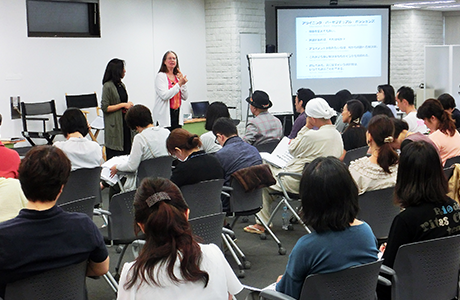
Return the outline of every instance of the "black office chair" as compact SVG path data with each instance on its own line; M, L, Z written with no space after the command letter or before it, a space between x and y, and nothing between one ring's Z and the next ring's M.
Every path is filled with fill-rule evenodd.
M393 300L446 299L457 299L458 292L460 257L460 235L451 236L407 244L400 246L397 252L394 264L392 269L382 264L381 273L391 275L391 284L388 280L378 281L385 285L391 285Z
M96 108L96 119L92 121L90 125L92 129L96 130L94 134L90 131L88 132L92 140L97 142L97 138L100 131L104 129L104 124L102 115L99 114L101 109L98 105L98 102L96 92L90 94L72 95L65 94L66 99L66 103L68 108L77 108L81 109L88 108ZM82 111L87 119L88 111Z
M90 196L85 198L84 198L66 202L58 206L64 210L64 211L71 212L79 212L83 213L87 215L92 219L93 217L93 213L95 198L95 196Z
M102 202L101 189L100 185L101 167L97 167L93 168L83 168L72 171L70 174L68 181L64 187L62 192L59 198L58 197L57 205L61 205L67 202L70 202L75 200L89 197L94 196L94 204L101 204Z
M192 229L193 234L197 237L197 241L203 243L207 244L211 243L215 244L220 248L222 248L222 228L225 216L225 212L221 212L209 215L205 215L188 220Z
M302 287L299 300L355 300L359 299L366 300L372 300L376 299L375 292L379 275L379 271L383 261L379 260L370 263L354 266L341 271L323 274L315 274L307 276ZM260 294L262 299L279 300L293 300L294 298L276 291L270 290L262 290Z
M87 260L83 262L61 268L50 270L21 280L7 284L5 294L5 300L41 300L58 299L81 300L87 300L86 281Z
M456 157L452 157L446 160L446 162L444 166L444 168L448 168L457 163L460 163L460 156L454 156Z
M359 196L359 207L360 209L357 218L364 221L369 224L375 236L379 240L379 244L385 242L388 236L392 222L395 216L400 213L401 208L394 204L393 199L394 187L382 189L373 191L369 191Z
M255 148L260 152L265 152L272 153L273 151L279 143L281 141L277 140L273 140L265 143L254 145Z
M45 102L29 103L21 102L21 113L23 128L22 134L29 142L33 146L35 146L35 142L31 139L45 139L49 145L51 145L56 135L63 133L59 128L58 124L56 111L54 99L49 101ZM30 131L28 121L40 121L43 123L41 131ZM53 122L51 131L47 129L47 122L51 116Z
M342 162L346 164L346 166L349 166L351 161L361 158L366 156L369 148L368 146L363 146L365 147L362 147L354 149L347 151Z
M172 172L172 163L174 158L170 156L162 156L142 161L139 166L137 172L137 187L143 179L147 177L160 177L170 179Z
M213 180L203 181L195 184L182 186L180 189L185 200L189 207L190 211L189 218L191 219L203 216L222 212L222 208L221 193L223 185L224 179L217 179Z

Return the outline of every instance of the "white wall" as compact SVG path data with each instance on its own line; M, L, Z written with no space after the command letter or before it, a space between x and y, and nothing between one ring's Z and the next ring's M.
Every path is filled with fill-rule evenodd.
M2 60L2 71L0 77L0 111L4 120L1 129L2 137L20 136L22 125L20 120L11 120L9 102L9 97L20 95L23 102L37 102L56 99L58 114L65 110L65 93L73 94L97 92L100 100L103 73L107 63L112 58L117 57L125 60L127 73L124 80L131 102L145 104L152 108L155 96L154 79L160 65L162 56L166 50L172 49L178 53L181 69L189 77L190 100L206 100L206 93L204 0L179 0L175 1L159 0L100 0L101 20L101 38L27 38L26 1L2 0L0 4L0 56Z

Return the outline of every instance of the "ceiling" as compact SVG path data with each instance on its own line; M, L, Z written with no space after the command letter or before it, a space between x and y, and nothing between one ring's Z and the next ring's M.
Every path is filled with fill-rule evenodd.
M338 2L338 6L370 5L392 5L392 9L417 9L439 11L460 11L460 0L373 0L335 0ZM274 2L278 5L282 3L287 5L316 6L329 6L331 1L332 0L290 0L284 1L270 0L266 0L267 3Z

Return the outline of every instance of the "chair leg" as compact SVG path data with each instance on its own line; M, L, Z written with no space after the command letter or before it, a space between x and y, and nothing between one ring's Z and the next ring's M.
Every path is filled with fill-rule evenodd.
M30 144L31 146L35 146L36 145L30 137L25 137Z
M265 232L268 232L273 239L277 244L279 249L278 252L280 255L284 255L286 254L286 250L282 245L280 241L276 236L265 222L255 214L255 218L264 226L265 230Z
M103 275L103 277L112 289L116 295L118 292L118 284L117 282L110 272L107 272L107 273Z
M244 278L245 276L244 266L243 265L235 252L233 248L233 245L242 253L241 251L236 245L233 241L231 237L227 234L222 233L222 238L227 248L230 252L233 258L237 264L239 269L238 275L237 273L238 278Z
M115 268L115 276L114 276L117 282L119 280L120 274L119 272L122 261L122 260L127 249L129 245L130 244L127 244L122 246L122 250L119 257L117 264Z

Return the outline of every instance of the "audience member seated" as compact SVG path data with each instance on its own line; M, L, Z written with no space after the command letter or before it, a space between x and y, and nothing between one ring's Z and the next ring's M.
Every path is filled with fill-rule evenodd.
M456 129L455 124L449 113L444 110L440 102L435 99L428 99L418 108L417 117L424 120L425 124L430 129L430 134L429 136L437 147L443 164L444 165L447 159L460 155L460 134Z
M297 94L295 100L295 109L298 114L299 112L299 114L295 121L293 125L290 133L288 137L290 139L294 139L297 135L300 130L300 129L304 127L306 123L306 120L305 107L308 101L316 97L313 91L309 89L301 88L297 91Z
M379 85L377 89L378 89L378 91L376 95L377 101L378 101L386 105L391 111L393 115L392 117L397 117L396 105L395 94L394 88L390 85L389 84L385 84L383 85Z
M0 177L0 222L2 222L13 218L17 216L20 210L27 206L27 200L21 188L19 180L15 178L8 178Z
M263 91L255 91L252 95L252 97L248 97L246 100L250 105L250 110L254 117L253 119L249 120L246 126L246 132L242 139L246 142L252 145L256 145L266 143L275 140L280 140L283 136L283 128L280 120L269 113L268 109L273 105L269 98L268 94Z
M394 118L394 115L392 111L386 104L382 103L381 103L374 107L374 108L372 112L372 117L379 115L385 115L390 118Z
M124 187L126 191L134 189L136 185L136 173L139 166L142 161L162 156L167 156L168 152L166 148L166 140L168 137L170 132L165 128L153 125L153 121L151 112L145 105L135 105L128 110L125 116L127 126L138 133L134 137L130 154L128 160L125 162L111 167L111 176L115 175L119 171L131 173L127 177Z
M417 111L415 107L415 97L413 89L409 87L403 86L399 88L396 96L396 100L399 108L402 112L406 113L406 117L404 117L404 121L408 123L409 128L409 132L419 132L423 134L427 133L427 129L425 125L423 120L417 118Z
M298 299L305 279L309 274L328 273L339 271L357 265L368 263L377 260L377 242L369 225L355 218L359 210L358 201L358 190L345 165L337 159L332 157L320 157L309 164L302 177L300 185L300 192L302 204L303 218L306 224L315 230L311 234L307 234L300 238L294 247L288 261L285 272L281 279L276 286L276 290Z
M231 118L229 113L228 108L223 102L212 102L208 107L205 117L206 116L205 129L209 131L205 133L200 136L200 139L202 143L201 149L208 153L214 153L220 150L221 146L216 142L216 138L212 130L213 125L216 120L222 117Z
M65 141L58 141L54 143L54 146L59 148L64 152L71 162L72 166L72 171L82 168L92 168L100 166L102 161L102 151L101 147L98 143L85 138L89 130L87 121L83 113L78 108L68 108L59 120L62 131L67 140Z
M294 158L282 169L270 166L273 174L276 177L279 172L285 172L302 173L306 163L309 163L318 157L331 156L338 158L343 154L343 144L341 135L336 129L330 120L331 117L336 115L336 113L323 98L314 98L307 103L306 107L307 121L306 126L300 130L297 137L291 141L288 148L290 153ZM278 181L277 184L263 189L263 209L257 214L266 224L270 217L270 208L275 196L271 194L282 190ZM291 177L284 177L283 184L289 193L299 193L299 179ZM259 224L246 226L245 231L259 234L265 231L263 226ZM313 130L315 126L319 130Z
M351 162L349 168L350 172L358 187L359 194L369 191L381 189L394 186L396 182L396 177L398 156L390 144L393 142L394 127L393 122L386 116L380 115L372 118L369 124L367 134L367 139L369 146L370 157L363 157Z
M438 238L459 233L460 221L458 217L460 210L458 203L447 197L448 186L437 151L432 145L423 141L409 143L403 149L400 156L399 167L395 189L395 200L404 210L394 218L388 237L388 242L381 247L383 254L383 264L392 267L399 247L404 244ZM391 299L390 288L378 286L378 293L379 299Z
M238 132L236 126L232 120L228 118L220 118L213 124L213 132L218 142L222 147L219 151L215 153L215 156L219 161L224 171L224 179L225 177L224 185L230 185L231 174L241 169L260 164L262 163L262 159L257 149L253 146L246 143L238 136ZM229 211L229 199L223 196L223 211Z
M391 119L394 125L395 129L393 137L394 141L390 144L395 150L400 149L403 142L406 143L409 141L424 141L429 143L433 145L436 149L438 151L436 146L433 142L428 135L423 134L419 132L409 132L409 127L406 121L400 119L392 118Z
M200 244L195 241L188 220L189 210L178 187L166 178L145 178L135 195L134 204L134 212L137 232L143 231L146 242L137 259L124 265L122 271L119 283L118 300L176 299L212 299L225 300L232 299L232 295L239 293L243 287L233 272L220 249L215 244Z
M460 128L460 112L456 107L455 99L449 94L447 93L442 93L438 98L438 99L441 103L444 109L445 110L451 114L451 116L455 123L456 128Z
M361 102L357 100L349 100L345 105L342 112L342 119L344 123L349 124L345 130L342 135L343 143L345 152L353 149L361 147L366 146L366 128L359 123L363 114L364 108Z
M166 146L168 151L172 156L176 157L179 161L174 162L174 166L172 172L171 181L180 187L186 185L194 184L205 180L220 179L224 179L224 172L218 159L214 155L206 154L203 150L199 150L202 144L197 134L192 134L186 130L181 128L175 128L170 134L166 141Z
M334 108L335 110L340 112L343 108L346 103L350 100L353 99L351 92L348 90L344 89L337 92L335 95L337 105ZM344 132L348 125L348 124L343 122L342 117L343 116L339 114L334 122L332 119L336 117L332 117L331 119L334 123L336 128L340 133Z
M6 284L53 269L88 261L87 276L100 276L108 272L109 264L109 259L104 240L97 227L86 214L65 212L60 208L56 206L56 202L69 176L72 164L60 148L49 146L36 146L30 150L22 161L19 168L19 178L22 189L28 200L27 207L21 210L18 216L0 224L0 297L3 297Z
M367 128L369 122L372 117L373 108L369 100L363 95L359 94L352 95L353 99L359 100L362 103L364 107L364 111L363 115L361 119L361 125Z
M18 170L20 162L20 158L18 153L11 149L6 148L0 140L0 177L9 178L18 178ZM2 116L0 113L0 126L2 123Z

